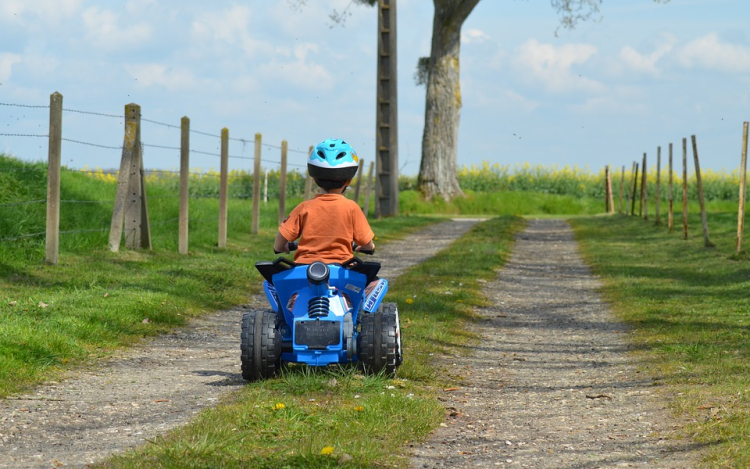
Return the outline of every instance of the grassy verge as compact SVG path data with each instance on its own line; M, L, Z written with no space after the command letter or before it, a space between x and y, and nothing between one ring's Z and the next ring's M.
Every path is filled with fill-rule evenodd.
M466 196L449 201L445 201L439 198L431 202L427 202L422 199L417 191L409 190L400 192L400 209L403 214L452 214L457 215L461 214L497 216L502 215L520 216L527 215L592 215L603 211L603 204L601 198L575 196L527 191L489 191L485 192L465 191Z
M604 293L618 315L634 328L647 371L660 384L666 385L675 413L689 422L685 429L686 435L709 447L708 462L712 467L750 467L750 315L750 265L745 255L734 256L737 212L709 213L711 240L718 246L713 249L704 249L699 217L690 217L691 234L688 240L682 240L681 216L673 234L668 234L665 226L656 227L637 218L619 216L572 220L585 257L605 282Z
M110 253L107 249L106 232L63 235L59 266L44 266L44 240L35 238L0 243L0 317L0 396L16 393L47 380L58 377L60 373L147 336L154 335L183 324L189 317L246 302L247 296L261 291L261 278L253 266L256 261L273 257L271 246L276 224L276 206L263 207L260 234L251 236L251 202L242 200L230 200L228 250L216 249L218 201L214 199L197 199L191 202L191 224L190 255L177 255L177 223L156 224L152 234L155 248L151 251ZM372 225L380 243L403 236L437 220L423 217L404 217L373 221ZM111 209L91 204L75 204L67 218L81 219L80 223L106 223ZM150 213L153 220L168 220L177 213L177 199L159 198L160 188L154 187ZM65 174L68 189L88 185L100 191L101 183L79 174ZM88 192L78 196L90 199L97 197Z
M351 367L316 370L301 366L289 367L277 378L249 385L222 404L199 415L192 423L125 455L116 457L101 466L118 468L171 467L307 467L405 467L410 443L425 437L443 419L443 408L435 398L435 388L449 384L430 363L430 355L442 349L454 349L473 339L462 326L473 318L472 307L485 304L480 280L492 278L508 256L514 234L524 224L519 218L505 217L482 223L436 257L407 271L389 292L389 300L398 302L401 316L405 358L397 379L363 376Z

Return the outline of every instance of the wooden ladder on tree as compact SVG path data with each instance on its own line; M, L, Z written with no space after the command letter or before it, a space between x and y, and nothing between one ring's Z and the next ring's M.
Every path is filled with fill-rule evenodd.
M377 164L376 201L376 217L389 216L398 216L399 212L398 191L398 151L397 92L397 51L396 28L396 0L378 0L378 59L377 68L378 86L377 90L376 143L377 154L376 159Z

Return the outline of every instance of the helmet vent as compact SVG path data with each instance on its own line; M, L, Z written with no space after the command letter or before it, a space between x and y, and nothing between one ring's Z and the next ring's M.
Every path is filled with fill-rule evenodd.
M338 160L345 157L347 153L345 152L341 152L336 156L336 160Z
M322 152L324 151L318 150L317 155L322 158L325 159L325 154Z

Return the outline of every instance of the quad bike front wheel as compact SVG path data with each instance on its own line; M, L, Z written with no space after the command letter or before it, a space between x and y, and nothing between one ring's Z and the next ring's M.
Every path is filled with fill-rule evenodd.
M277 326L277 315L271 311L251 311L243 315L241 327L241 368L243 380L253 381L273 377L279 369L281 352L281 338Z
M395 375L397 367L401 365L402 355L399 320L397 307L396 303L383 303L374 313L361 313L361 329L357 341L358 358L365 372L375 374L382 372L391 376Z

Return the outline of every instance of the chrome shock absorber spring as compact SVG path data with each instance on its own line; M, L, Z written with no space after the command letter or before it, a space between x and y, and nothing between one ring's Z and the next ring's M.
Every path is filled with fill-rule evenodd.
M308 314L310 318L324 317L328 316L329 310L329 299L326 297L314 297L309 300L308 307Z

